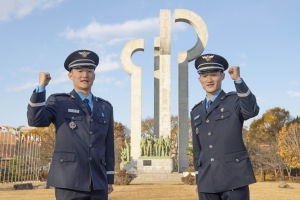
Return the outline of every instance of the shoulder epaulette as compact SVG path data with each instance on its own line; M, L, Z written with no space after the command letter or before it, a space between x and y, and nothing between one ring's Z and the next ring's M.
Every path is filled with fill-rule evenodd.
M68 93L54 93L56 94L51 94L54 96L72 96Z
M238 93L234 91L231 92L227 93L226 96L235 95Z
M222 100L226 98L227 96L236 95L238 93L233 91L228 93L227 93L220 99Z
M203 99L202 101L195 105L192 109L192 110L198 106L198 105L203 104Z
M110 102L99 97L96 97L97 102L98 101L102 101L110 105L112 104Z

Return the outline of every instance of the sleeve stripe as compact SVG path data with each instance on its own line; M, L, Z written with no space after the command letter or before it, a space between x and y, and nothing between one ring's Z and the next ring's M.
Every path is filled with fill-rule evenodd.
M29 105L31 105L33 107L38 107L43 106L47 103L45 102L37 103L33 103L30 101L29 100Z
M245 93L238 93L236 94L240 97L246 97L252 92L248 89L249 90Z
M107 174L114 174L114 171L107 171Z
M198 171L195 171L196 176L198 173Z

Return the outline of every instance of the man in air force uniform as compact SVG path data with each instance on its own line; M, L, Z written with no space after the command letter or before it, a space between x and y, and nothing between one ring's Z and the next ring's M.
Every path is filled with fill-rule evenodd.
M206 92L206 98L202 101L194 106L191 112L191 120L193 143L194 166L196 174L197 187L197 191L201 200L245 200L249 199L249 189L248 185L255 182L255 178L247 150L243 142L242 135L243 121L256 116L259 111L255 96L251 92L245 83L240 77L240 71L239 67L231 67L228 72L231 77L234 81L236 92L225 93L221 88L221 83L225 76L224 72L228 67L228 62L221 56L214 54L206 54L197 58L195 62L195 66L200 76L199 80L203 88Z
M68 93L51 94L46 102L46 97L45 86L47 86L51 78L49 73L43 71L39 75L39 84L31 96L27 111L28 123L30 126L45 127L53 123L56 129L56 141L50 169L46 185L55 187L55 191L56 199L60 200L79 199L89 199L98 200L107 199L108 193L113 192L114 174L114 130L113 107L109 102L95 96L91 93L91 89L95 76L95 69L98 65L99 59L96 53L88 50L80 50L74 52L67 57L64 64L65 69L69 72L68 76L73 82L74 90Z

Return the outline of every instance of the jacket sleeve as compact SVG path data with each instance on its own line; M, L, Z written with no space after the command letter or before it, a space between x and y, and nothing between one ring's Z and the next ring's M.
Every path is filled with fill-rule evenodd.
M47 102L45 101L46 97L46 91L41 92L37 93L34 91L30 99L27 109L27 114L28 122L29 126L41 127L45 127L49 126L51 122L54 122L55 117L58 111L58 105L55 97L54 96L50 96L47 100Z
M191 122L192 136L193 152L193 156L194 168L196 176L196 180L198 180L198 171L200 164L200 158L199 158L201 150L200 141L199 143L198 135L196 133L196 129L194 125L193 116L192 111L190 115L191 117Z
M106 166L105 166L107 174L107 178L108 184L114 184L114 167L115 163L114 144L114 123L113 112L113 108L111 105L111 111L109 125L108 131L106 139L106 153L105 151Z
M243 82L243 79L241 83L235 83L238 99L236 105L236 110L238 115L244 120L257 116L259 112L259 107L257 104L256 98L252 93L244 81Z

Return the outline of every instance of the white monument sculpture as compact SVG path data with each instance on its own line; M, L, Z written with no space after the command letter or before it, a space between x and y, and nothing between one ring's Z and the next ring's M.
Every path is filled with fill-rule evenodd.
M179 172L183 172L188 166L188 157L186 151L186 147L188 147L188 125L189 121L188 98L188 63L195 59L203 52L208 40L208 31L205 23L200 16L193 12L188 10L183 9L175 10L175 22L184 22L188 23L193 26L196 31L197 35L197 41L196 45L192 48L190 50L178 53L178 115L178 153L178 162Z
M141 129L141 75L142 71L140 67L134 65L131 60L132 54L137 51L144 50L144 43L143 39L136 39L127 43L124 47L121 54L121 62L125 71L130 74L132 78L131 85L131 161L125 166L120 166L126 168L129 173L138 174L137 178L142 177L143 181L176 181L180 180L180 176L162 175L158 178L157 173L172 173L170 158L158 160L152 157L147 160L138 156L142 155L140 151ZM170 114L170 75L171 37L171 15L170 10L160 10L160 37L154 37L154 135L158 137L169 137L171 133ZM188 63L197 58L203 51L207 43L208 37L208 33L206 25L202 18L192 11L178 8L175 12L175 22L186 22L193 26L197 34L197 44L190 50L178 53L178 121L179 125L178 129L179 147L178 160L179 172L183 172L188 166L188 158L186 154L186 147L188 147L188 120L189 116L188 101Z

